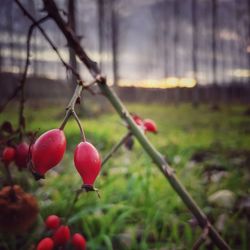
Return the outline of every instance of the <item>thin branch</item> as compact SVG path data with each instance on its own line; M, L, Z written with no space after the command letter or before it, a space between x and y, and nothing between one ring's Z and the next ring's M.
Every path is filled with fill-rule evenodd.
M208 225L204 228L202 233L198 239L195 243L193 247L192 246L192 250L198 250L206 240L209 232L209 224L206 224Z
M106 83L106 79L100 75L101 73L96 62L92 61L83 49L80 44L76 34L70 29L62 18L60 14L54 1L52 0L43 0L45 8L50 16L56 23L65 36L70 45L74 49L76 54L83 63L89 70L91 74L94 78L98 80L98 85L104 95L107 97L122 119L126 120L127 123L131 129L131 131L138 140L147 153L152 159L156 165L166 178L169 182L173 188L196 218L201 228L205 228L207 224L208 220L206 215L202 211L193 199L189 194L185 188L180 182L172 171L170 167L161 155L140 130L133 120L129 113L116 94L110 89ZM214 227L210 226L209 235L215 244L221 249L230 249L226 242L221 237Z
M4 110L11 100L12 100L16 97L19 92L21 88L19 84L14 90L12 94L8 97L4 104L0 107L0 113Z
M126 141L131 135L132 137L132 133L129 131L126 135L122 137L122 138L109 152L104 158L102 162L102 169L105 164L114 154Z
M27 77L29 65L30 65L30 44L32 35L35 28L40 24L44 22L49 19L48 15L39 20L34 22L30 27L28 31L26 47L26 58L25 65L21 80L20 81L20 86L19 84L21 95L20 93L20 98L19 117L19 130L20 140L22 140L24 130L25 126L24 109L25 98L24 93L24 89Z
M78 200L80 195L82 192L82 190L80 189L75 191L75 195L73 200L69 207L67 212L66 213L64 223L67 224L70 216L72 213L75 205Z

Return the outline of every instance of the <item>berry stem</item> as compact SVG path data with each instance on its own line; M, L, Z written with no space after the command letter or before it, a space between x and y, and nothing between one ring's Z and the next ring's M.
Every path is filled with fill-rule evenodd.
M114 154L126 141L131 135L132 137L132 133L129 131L126 135L122 137L122 138L109 152L104 158L102 162L102 168L104 165Z
M79 119L75 111L72 111L72 114L76 121L79 127L81 134L83 142L87 141L86 140L85 134Z
M72 201L71 205L70 205L65 217L65 225L66 225L69 219L69 218L73 211L75 205L78 200L80 195L82 191L83 190L79 189L77 191L76 189L75 195Z
M84 87L82 82L80 80L77 85L75 89L74 93L66 108L66 113L62 123L59 128L59 129L63 130L69 119L72 114L74 117L79 127L83 141L86 141L86 139L83 128L82 127L79 119L75 111L75 105L78 99L79 100L81 97L81 95Z

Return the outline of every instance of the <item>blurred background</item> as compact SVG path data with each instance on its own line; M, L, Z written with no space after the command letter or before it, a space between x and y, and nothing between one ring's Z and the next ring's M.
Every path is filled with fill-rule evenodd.
M92 59L99 64L111 87L115 89L130 111L146 118L152 118L156 123L160 132L156 135L147 133L147 137L166 158L183 184L221 234L233 249L250 250L250 142L250 0L56 0L61 14L76 31L83 47ZM195 220L183 203L135 139L132 151L122 147L105 166L95 185L100 189L101 199L92 194L83 194L77 203L68 221L72 231L81 232L87 239L88 249L101 250L105 249L164 250L181 250L191 249L201 232ZM65 113L65 108L75 87L74 77L66 70L39 31L35 31L31 41L31 55L27 83L25 87L25 107L26 131L37 131L37 135L60 125ZM71 201L73 192L83 184L73 165L73 151L81 139L77 123L72 119L66 124L67 151L62 162L48 173L45 180L36 183L28 171L18 171L12 167L14 181L37 198L42 218L52 213L64 217ZM0 106L4 103L19 83L25 65L27 33L31 24L12 0L1 0L0 15ZM84 90L82 104L77 110L88 140L96 146L103 158L128 130L102 95L92 96ZM85 81L92 81L89 73L77 59L53 21L49 20L42 25L59 50L65 60L76 67ZM0 113L0 122L9 120L15 129L18 125L18 97ZM23 4L37 20L45 15L42 0L21 0ZM27 231L26 236L36 244L40 240L39 236ZM200 249L216 249L209 238ZM4 186L3 178L0 178L0 187ZM2 236L0 231L0 249Z
M234 101L249 102L249 84L250 74L249 67L250 63L249 0L136 0L91 0L73 1L70 5L67 1L61 0L56 2L64 12L64 17L73 16L74 27L83 46L92 58L99 63L103 71L107 76L109 84L115 86L126 100L147 100L161 102L180 102L184 101L203 102L216 101L229 102ZM23 15L13 1L3 0L1 5L0 44L1 100L7 95L14 84L13 78L23 70L26 52L26 38L29 22ZM39 31L36 31L32 39L32 55L29 76L36 79L32 85L37 85L38 92L43 93L43 87L38 83L40 78L52 83L62 85L59 96L66 95L67 74L57 57ZM70 54L66 40L52 21L47 21L43 26L59 49L65 59L69 62ZM36 19L43 15L42 11L43 5L41 0L31 1L22 1ZM83 79L90 79L89 73L80 63L76 62ZM9 83L7 88L5 81ZM49 97L47 92L44 96Z

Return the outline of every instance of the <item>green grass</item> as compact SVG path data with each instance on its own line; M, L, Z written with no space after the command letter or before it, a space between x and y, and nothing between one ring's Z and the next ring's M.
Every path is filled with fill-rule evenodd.
M155 135L148 134L149 139L165 157L175 170L178 177L200 206L208 215L214 223L218 223L218 218L226 217L221 232L233 249L249 249L249 241L247 234L249 227L246 213L238 209L237 205L242 198L249 196L249 187L250 117L242 114L246 107L240 106L226 106L215 112L205 105L195 109L190 105L170 106L132 104L128 104L128 110L147 118L155 119L159 129L159 134ZM201 232L198 227L191 228L188 222L192 217L186 207L137 142L135 142L134 150L130 152L123 148L106 164L96 182L96 187L100 189L101 199L94 193L86 193L82 194L74 209L69 221L72 231L79 231L85 235L88 241L88 249L190 249ZM67 152L62 163L55 170L48 173L45 180L35 183L31 178L27 178L28 173L16 173L16 179L37 196L40 204L42 218L54 213L64 217L75 191L82 183L73 165L73 152L75 147L80 140L80 133L74 120L70 120L65 129L67 140ZM81 121L85 130L87 138L99 149L103 158L109 150L126 132L126 128L122 125L118 116L113 111L94 118L88 118L83 114ZM36 110L29 107L26 111L27 130L34 130L40 133L59 126L64 114L63 108L53 107ZM236 198L236 202L230 207L221 207L208 201L208 197L216 191L226 189L232 191ZM208 180L206 170L218 167L225 169L224 174L219 181L215 180L218 175L211 171L215 179ZM16 115L12 106L7 115L1 116L0 120L9 119L16 125ZM193 161L195 153L209 154L201 162Z

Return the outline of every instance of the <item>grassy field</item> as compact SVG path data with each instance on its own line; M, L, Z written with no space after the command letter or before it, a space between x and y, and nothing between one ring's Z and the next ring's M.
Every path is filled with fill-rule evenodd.
M213 111L207 106L201 106L195 109L190 105L171 106L128 104L129 111L136 113L145 118L151 118L156 121L159 131L157 135L148 135L149 139L164 156L175 170L177 176L218 229L233 249L250 249L250 243L249 239L250 231L249 185L250 179L249 167L250 163L250 116L245 114L246 106L235 106L221 107L218 111ZM96 187L100 189L101 199L94 193L82 194L70 217L69 222L73 230L82 232L88 240L88 249L162 249L190 249L201 233L190 213L168 183L141 148L136 140L133 151L129 151L123 147L112 158L104 167L96 182ZM80 187L82 183L73 165L73 152L75 147L80 141L80 134L76 123L72 119L66 126L65 131L67 139L67 152L60 166L49 172L46 179L36 183L27 172L15 173L17 182L36 195L40 204L41 214L43 218L50 214L54 213L64 217L68 210L74 195L74 191ZM118 116L112 111L101 115L89 117L82 112L81 120L88 140L100 150L102 158L117 141L126 133L126 129L122 124ZM39 133L59 126L64 115L63 108L53 107L36 110L30 108L26 110L27 129L34 130ZM16 118L13 108L9 108L8 115L2 115L0 120L11 119L15 124ZM202 249L214 249L208 240ZM35 232L33 238L37 237Z

